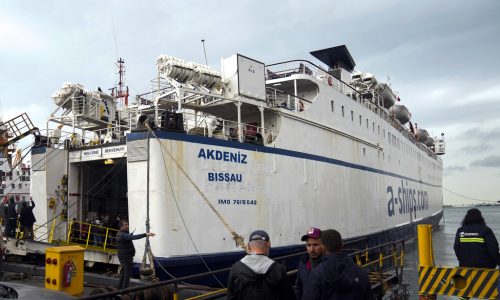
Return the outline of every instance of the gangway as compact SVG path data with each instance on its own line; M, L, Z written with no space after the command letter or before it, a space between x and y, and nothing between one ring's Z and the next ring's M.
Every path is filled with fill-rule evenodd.
M91 265L97 262L106 264L119 265L116 249L116 242L114 237L118 230L88 223L75 221L69 221L59 218L54 218L50 223L42 226L34 225L35 240L24 239L19 222L17 226L15 237L8 237L5 244L5 255L25 256L29 254L42 254L48 248L65 245L78 245L85 248L84 259L87 265ZM62 229L67 229L68 234L64 234L64 238L57 236L56 232ZM0 224L3 224L4 220L0 218Z

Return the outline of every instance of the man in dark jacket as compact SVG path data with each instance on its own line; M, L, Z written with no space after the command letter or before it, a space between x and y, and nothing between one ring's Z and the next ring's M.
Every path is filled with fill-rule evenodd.
M307 284L304 289L302 299L309 300L335 300L339 299L344 300L374 300L368 278L367 272L353 262L351 258L342 252L343 243L340 233L332 229L322 231L321 236L322 243L325 247L326 255L324 259L311 273Z
M479 209L474 208L469 210L468 210L462 222L462 226L457 231L454 246L455 253L459 261L459 267L467 267L488 268L493 269L500 265L500 258L498 242L493 232L486 224Z
M295 286L295 290L297 298L301 300L302 296L303 288L307 283L310 272L321 262L323 254L323 246L320 239L321 235L321 230L317 228L310 228L306 235L302 236L301 241L306 241L306 246L307 254L302 255L299 259L297 270L297 276Z
M248 244L249 254L232 266L229 274L227 300L231 300L235 299L242 300L253 299L257 300L292 299L296 299L286 273L285 267L269 258L268 257L271 246L269 236L265 231L258 230L251 233Z
M23 202L22 205L20 213L19 220L21 227L23 230L23 239L27 239L32 240L34 239L33 225L36 221L35 217L33 213L33 210L35 206L35 202L31 199L30 198L31 206L28 206L26 201Z
M9 237L15 237L16 233L17 219L17 215L16 204L14 199L15 198L11 196L9 200L9 203L7 207L6 205L6 209L5 213L7 221L6 228L6 235Z
M119 225L120 229L116 236L117 248L117 252L120 264L120 276L118 289L123 289L128 287L132 271L133 263L133 259L135 255L135 248L133 244L133 240L140 239L146 237L152 237L156 235L153 233L146 233L135 235L129 234L129 224L127 220L121 220Z

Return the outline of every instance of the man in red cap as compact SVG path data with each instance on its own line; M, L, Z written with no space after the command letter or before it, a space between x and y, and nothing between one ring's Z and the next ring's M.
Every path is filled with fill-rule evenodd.
M311 227L306 234L302 236L301 241L306 241L306 247L307 253L300 257L297 270L297 276L295 286L295 290L297 298L301 300L304 287L307 283L311 270L315 267L321 262L323 254L323 246L321 242L321 230L317 228Z

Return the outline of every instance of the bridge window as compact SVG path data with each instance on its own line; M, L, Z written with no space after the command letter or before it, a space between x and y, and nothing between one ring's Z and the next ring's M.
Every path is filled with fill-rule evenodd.
M344 106L342 106L342 117L344 117Z
M334 102L332 99L331 104L331 111L334 112Z

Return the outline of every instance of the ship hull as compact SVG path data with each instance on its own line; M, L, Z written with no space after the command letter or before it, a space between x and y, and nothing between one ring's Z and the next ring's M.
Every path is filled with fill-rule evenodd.
M336 155L327 156L303 151L241 143L168 131L156 131L147 138L147 132L129 133L127 143L127 165L129 217L131 224L142 224L147 217L146 207L149 203L151 230L158 234L151 241L152 249L160 264L177 277L207 270L206 263L211 270L227 267L243 255L226 225L245 238L255 229L263 229L269 232L273 248L272 256L280 256L304 251L300 238L310 226L338 229L347 241L358 241L352 246L358 249L393 240L414 238L415 234L415 225L422 222L438 224L442 211L442 198L440 180L430 182L411 175L417 166L403 168L401 173L394 172L380 160L378 164L366 164L339 159ZM143 243L136 243L137 253L144 253ZM136 256L136 262L141 262L140 257Z
M213 271L226 269L231 267L233 263L244 257L245 253L241 251L229 252L216 253L205 255L194 255L175 257L155 257L156 261L156 275L162 280L172 279L172 276L178 278L195 274L201 274ZM365 236L351 238L344 241L347 251L365 248L387 243L393 241L403 240L407 241L416 238L416 226L419 224L429 224L437 227L442 217L443 212L441 211L434 215L416 222L387 230L370 234ZM297 266L299 257L306 251L305 244L298 244L294 245L279 247L273 247L269 256L275 259L285 257L277 260L286 266L288 270L293 270ZM220 286L219 282L225 285L227 282L228 271L224 271L214 275L207 275L188 281L194 284L200 284L214 286ZM140 264L136 262L134 272L139 275Z

